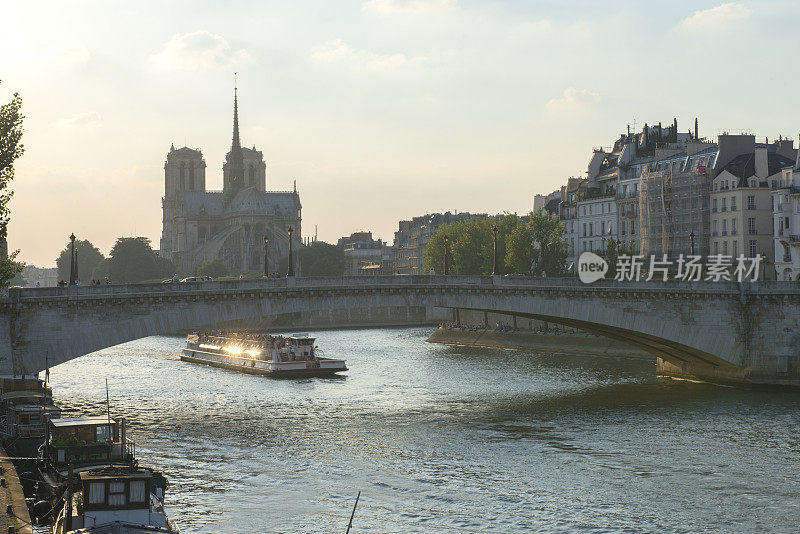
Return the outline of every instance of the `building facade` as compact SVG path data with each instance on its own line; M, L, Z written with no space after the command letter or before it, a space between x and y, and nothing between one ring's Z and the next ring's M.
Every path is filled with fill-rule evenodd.
M163 224L159 253L173 263L178 273L182 275L195 274L203 263L217 259L221 260L232 274L254 271L261 272L264 268L264 250L266 237L271 272L277 272L278 262L288 256L290 229L294 248L302 246L301 205L298 191L267 191L267 167L261 151L242 147L240 143L238 117L238 95L235 94L232 144L223 165L223 191L210 191L206 189L206 163L199 149L171 147L164 166L165 176L165 193L162 200ZM295 262L295 273L299 275L299 264Z
M800 281L800 153L793 167L783 169L780 178L771 193L772 198L773 224L773 241L776 275L777 279L786 281L791 280Z

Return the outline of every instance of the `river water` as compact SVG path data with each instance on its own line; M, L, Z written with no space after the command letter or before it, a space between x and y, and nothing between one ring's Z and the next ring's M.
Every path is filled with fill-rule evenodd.
M351 370L341 379L275 380L181 362L178 358L184 340L177 337L150 337L86 356L51 369L51 381L57 401L70 414L105 414L105 378L109 381L112 415L127 417L141 463L163 470L170 481L167 510L186 533L251 533L255 532L344 533L357 492L362 492L351 533L416 532L797 532L800 521L800 394L756 391L656 378L652 362L485 349L454 348L424 343L432 328L317 331L318 345L329 355L346 358Z

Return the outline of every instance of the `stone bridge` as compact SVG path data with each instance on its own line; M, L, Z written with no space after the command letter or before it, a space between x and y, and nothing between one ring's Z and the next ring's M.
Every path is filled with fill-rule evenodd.
M574 327L631 344L656 355L662 372L721 381L800 385L800 286L783 282L723 283L701 282L627 282L601 281L587 286L574 279L476 276L388 276L376 277L267 279L244 281L93 286L83 287L10 289L8 297L0 299L0 374L31 374L100 349L147 336L224 324L241 327L258 324L259 318L284 313L383 307L433 307L470 309L537 319Z

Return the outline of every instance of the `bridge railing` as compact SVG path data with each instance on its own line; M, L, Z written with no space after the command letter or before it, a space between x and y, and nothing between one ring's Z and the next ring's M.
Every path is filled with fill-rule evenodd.
M788 292L795 293L800 292L800 283L789 281L763 281L740 284L735 282L627 281L601 280L591 284L584 284L574 277L560 278L451 275L392 275L380 276L271 278L248 280L200 282L183 282L35 288L11 288L7 298L1 298L0 302L70 297L77 298L103 298L149 296L156 294L171 295L198 293L258 291L273 289L295 289L333 287L366 288L415 286L462 287L493 287L582 288L588 290L606 289L654 291L675 290L705 292Z

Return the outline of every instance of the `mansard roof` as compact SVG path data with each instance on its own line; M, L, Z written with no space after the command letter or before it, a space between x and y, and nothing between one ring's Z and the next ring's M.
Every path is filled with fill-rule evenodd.
M755 175L755 153L749 153L737 156L722 169L726 170L736 177L743 180ZM794 162L790 158L774 152L767 152L768 167L767 176L771 176L779 172L784 168L791 166Z

